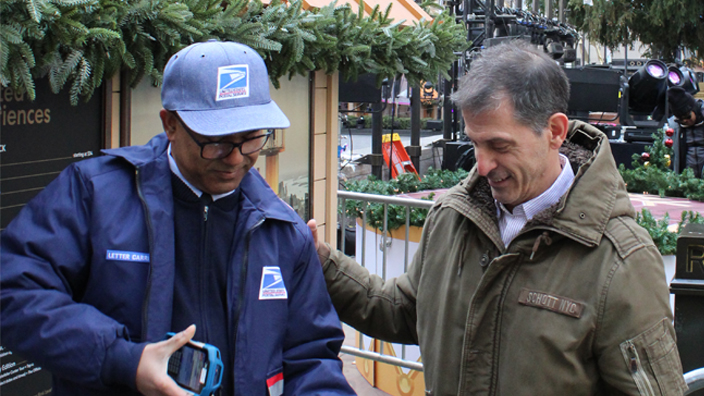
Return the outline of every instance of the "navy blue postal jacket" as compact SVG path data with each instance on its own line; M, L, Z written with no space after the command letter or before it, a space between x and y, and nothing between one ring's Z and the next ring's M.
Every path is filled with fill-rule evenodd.
M2 234L0 288L2 344L54 373L54 395L134 395L136 370L145 343L161 341L171 325L174 273L173 201L167 152L168 140L163 132L144 146L104 150L104 156L72 164L24 208ZM250 171L241 182L241 199L227 281L228 324L235 347L234 380L236 395L268 395L267 380L283 373L284 395L354 395L342 374L338 353L344 336L326 288L310 231L296 213L278 198L255 169ZM284 283L271 288L263 282L265 274L280 273Z

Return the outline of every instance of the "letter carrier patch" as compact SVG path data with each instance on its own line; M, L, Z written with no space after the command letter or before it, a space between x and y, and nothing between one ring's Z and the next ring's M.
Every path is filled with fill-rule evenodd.
M524 287L519 294L518 302L525 305L548 310L561 314L577 318L580 318L584 308L583 304L567 298L536 291L527 290Z
M136 262L150 262L150 254L146 253L127 251L111 250L107 250L106 259L109 260L123 261Z
M244 64L242 65L235 65L219 67L218 70L218 86L216 98L216 101L231 99L249 97L249 84L248 65Z
M269 393L269 396L278 396L283 395L284 387L284 382L283 373L279 373L266 380Z
M278 299L287 299L287 294L280 268L273 266L264 266L262 273L262 277L259 296L259 300Z

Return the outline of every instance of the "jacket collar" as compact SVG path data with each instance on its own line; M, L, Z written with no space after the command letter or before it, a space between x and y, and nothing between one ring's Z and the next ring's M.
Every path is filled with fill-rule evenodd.
M269 186L266 181L259 173L256 169L252 168L243 179L240 185L243 199L252 207L268 219L273 219L290 222L295 222L300 220L295 211L278 196L274 192Z
M567 156L575 173L575 181L558 203L536 215L526 226L548 226L569 237L587 245L594 246L599 243L610 219L621 216L635 217L635 210L631 204L623 181L616 166L607 137L595 127L580 121L571 121L566 139L560 151ZM496 209L490 189L485 177L478 175L475 166L465 180L448 191L446 195L438 201L438 205L452 207L479 225L493 241L500 240L497 224Z

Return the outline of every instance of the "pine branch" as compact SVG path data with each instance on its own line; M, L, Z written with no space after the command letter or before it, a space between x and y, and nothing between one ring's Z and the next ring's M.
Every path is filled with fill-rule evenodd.
M15 92L26 92L30 100L34 100L36 96L34 81L31 74L31 66L27 62L22 59L19 59L12 63L13 79L11 84Z
M466 45L463 27L447 16L440 15L433 23L422 21L413 27L402 27L402 21L392 21L389 7L382 11L376 6L369 17L365 17L362 4L355 13L348 5L339 7L333 3L319 10L302 10L302 0L294 0L289 3L275 0L265 8L260 0L182 0L178 2L154 0L7 0L0 4L0 12L12 16L12 23L0 25L0 63L2 67L2 84L33 92L31 80L48 74L52 90L57 91L70 82L72 102L76 103L78 97L88 98L104 79L110 78L124 68L132 86L148 75L157 86L161 81L163 68L171 54L194 42L214 38L239 41L256 49L265 58L273 85L278 86L278 79L283 76L304 75L312 70L323 70L328 73L339 70L345 80L368 72L377 73L379 80L407 72L409 80L435 80L439 73L446 73L455 57L452 51L458 51Z
M83 52L79 50L73 50L63 62L59 59L51 70L49 76L50 85L53 93L58 93L67 81L76 68L83 57Z
M80 96L88 83L90 76L90 66L87 61L82 57L78 68L76 71L76 76L70 90L70 101L73 106L77 105L79 101Z
M39 11L36 3L35 0L27 0L26 4L27 6L27 10L32 19L37 23L41 22L41 14Z

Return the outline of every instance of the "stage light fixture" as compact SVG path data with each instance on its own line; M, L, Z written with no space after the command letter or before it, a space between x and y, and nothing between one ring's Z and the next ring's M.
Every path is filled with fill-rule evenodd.
M633 111L638 112L651 113L660 102L664 100L664 94L667 88L668 68L664 62L657 60L649 60L632 75L629 79L629 106Z
M684 83L684 75L676 65L670 65L668 68L668 78L667 76L668 87L676 86L681 87Z
M683 82L682 86L688 94L694 95L699 92L699 86L697 77L693 70L684 66L679 69L683 76Z
M577 53L576 49L572 48L565 48L564 51L563 60L565 63L569 63L574 62L577 60Z

